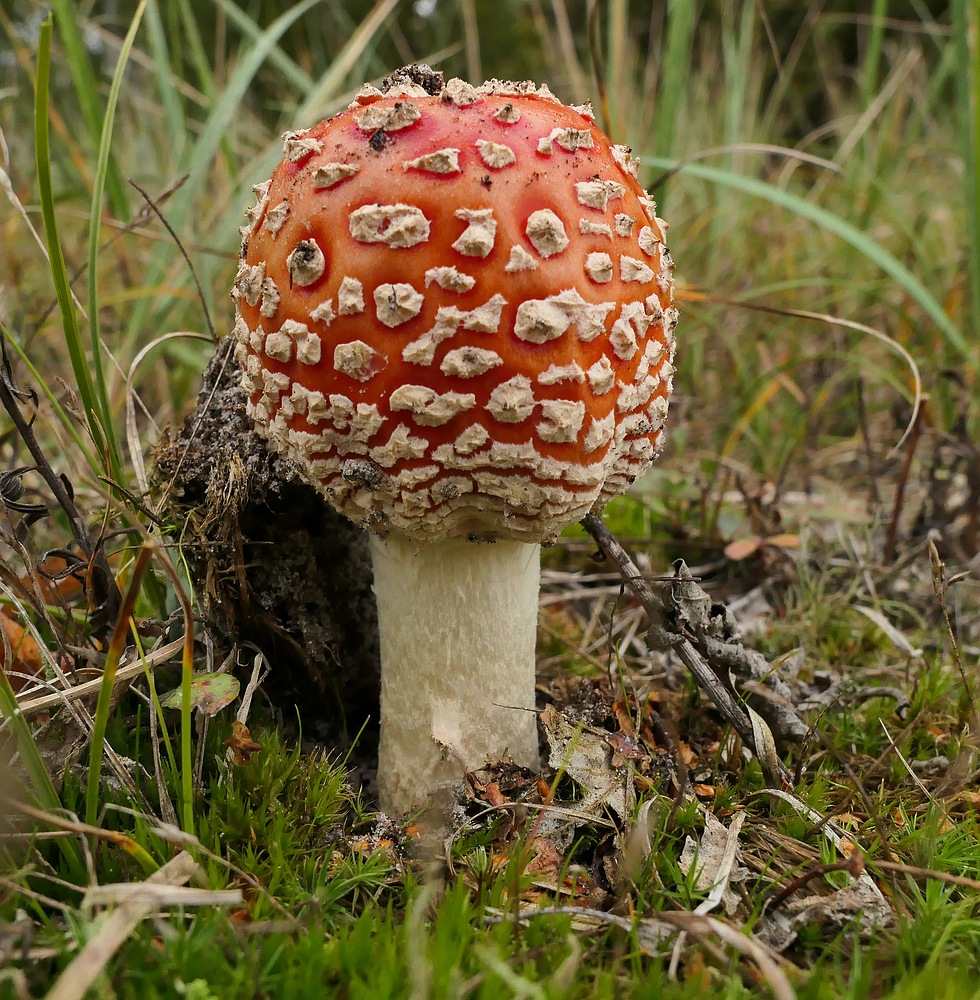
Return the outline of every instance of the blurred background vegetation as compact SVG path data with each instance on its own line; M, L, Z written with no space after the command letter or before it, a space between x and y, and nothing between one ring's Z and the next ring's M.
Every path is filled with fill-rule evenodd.
M164 205L165 215L192 257L216 331L226 332L239 219L250 185L271 172L280 131L310 123L341 108L358 85L414 60L427 60L453 76L545 79L566 102L592 98L615 139L630 143L646 163L642 176L671 225L672 248L686 296L671 454L711 464L720 455L771 481L801 469L838 476L835 448L866 437L879 460L895 445L911 409L908 369L884 346L852 330L703 301L704 295L810 310L865 323L910 348L929 373L930 420L943 429L976 417L963 411L978 365L967 341L977 293L970 226L976 198L965 163L964 76L957 44L956 5L896 0L744 3L630 0L308 0L285 10L273 2L149 2L124 74L105 184L104 243L146 206L128 178L156 197L190 173ZM50 125L55 191L69 271L85 262L88 217L106 90L138 3L56 3ZM206 329L192 280L172 240L151 217L99 256L100 334L123 372L141 347L167 331ZM30 0L5 0L0 7L0 119L11 185L31 216L36 215L30 100L37 30L45 7ZM52 321L50 280L8 199L1 220L4 318L38 363L53 350L60 332ZM192 395L207 349L174 342L165 349L173 363L133 373L148 415L163 423L177 417Z

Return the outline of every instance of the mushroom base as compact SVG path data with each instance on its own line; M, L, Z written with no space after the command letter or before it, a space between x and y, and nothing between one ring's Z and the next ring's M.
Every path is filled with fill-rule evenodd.
M540 545L506 541L486 545L451 540L421 544L390 535L386 540L371 536L382 658L381 735L378 782L382 809L399 814L427 803L436 789L506 754L520 765L536 769L539 761L535 703L535 648L540 570Z

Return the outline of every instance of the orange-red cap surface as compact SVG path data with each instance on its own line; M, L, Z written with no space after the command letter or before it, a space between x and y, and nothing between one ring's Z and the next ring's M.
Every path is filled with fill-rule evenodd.
M640 187L628 148L612 145L585 108L565 107L544 88L493 81L478 88L453 79L435 96L410 83L384 94L366 87L349 109L309 129L284 135L284 158L269 182L256 186L258 202L249 212L235 289L237 350L250 412L273 447L293 457L305 475L343 514L376 531L397 531L422 541L443 537L545 541L627 486L659 452L673 370L672 264L654 204Z

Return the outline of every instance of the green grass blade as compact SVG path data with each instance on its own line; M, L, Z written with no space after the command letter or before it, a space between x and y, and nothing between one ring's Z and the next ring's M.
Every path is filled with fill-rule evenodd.
M980 40L976 37L980 27L980 2L976 0L953 0L954 43L956 50L956 71L957 93L964 162L964 185L967 216L969 285L970 305L973 325L980 324Z
M683 108L684 96L688 88L688 76L692 62L692 42L697 14L695 0L669 0L667 11L667 32L659 83L659 97L656 110L656 127L659 151L667 156L675 153L674 144L676 136L680 133L678 118Z
M260 68L290 25L324 0L305 0L278 17L256 41L254 45L242 58L209 115L201 131L201 137L194 148L187 166L190 176L183 188L174 199L175 204L169 215L172 226L180 233L193 199L197 197L207 181L209 167L227 129L237 112L248 88Z
M146 21L150 52L152 56L160 101L167 127L171 148L179 153L185 143L187 132L182 100L175 84L165 30L160 13L158 0L151 0L147 6Z
M90 346L100 418L108 447L109 467L116 482L123 482L123 463L120 442L115 432L102 358L98 280L99 272L98 267L103 199L108 170L110 163L112 135L116 110L124 72L145 10L146 0L141 0L122 45L110 89L99 146L90 214L88 253L88 306L90 333Z
M206 52L199 28L188 0L177 0L176 6L179 11L186 51L190 58L197 76L197 85L206 96L211 104L214 100L217 90L211 68L211 60Z
M889 0L874 0L867 45L861 73L861 88L862 108L866 109L870 104L879 85L880 65L885 22L887 16Z
M81 106L82 114L93 143L97 145L102 129L102 112L98 96L98 82L75 15L75 5L68 0L53 0L52 5L78 100ZM129 216L129 199L124 182L114 161L110 161L107 180L108 189L113 210L118 218L125 219Z
M72 419L62 405L56 394L48 386L40 372L8 329L0 321L0 334L30 374L36 387L43 393L52 409L91 469L96 469L97 461L80 431L76 420Z
M77 388L92 436L101 457L106 455L105 440L100 422L98 402L87 360L82 345L82 340L71 294L69 278L58 233L51 176L50 150L48 127L48 102L53 24L50 14L40 25L37 58L35 104L35 159L40 203L49 257L49 266L62 318L65 340Z
M644 163L662 169L701 179L710 183L731 187L784 208L798 217L805 218L842 239L875 264L898 283L910 298L914 300L937 325L951 346L961 354L963 363L972 368L980 367L980 363L969 346L963 332L951 319L938 301L916 276L891 254L869 237L842 218L796 195L753 178L741 176L727 171L698 164L686 164L673 160L642 154Z
M379 0L360 23L332 62L330 69L320 80L296 112L295 119L296 123L304 123L318 115L322 117L328 107L336 98L346 80L365 52L370 41L403 0Z
M270 50L268 61L298 93L307 93L314 87L315 81L296 61L291 58L278 45ZM226 14L230 22L254 41L260 38L262 30L256 21L252 18L237 4L230 0L214 0L215 4Z
M258 71L289 26L324 0L306 0L284 13L271 24L241 58L200 131L200 138L181 165L190 174L187 181L168 204L167 218L174 231L183 235L187 230L187 222L209 179L211 164L227 130L241 107L246 92ZM146 326L148 313L152 304L150 299L143 299L134 307L121 353L127 357ZM172 252L170 247L163 247L155 255L147 270L146 284L151 287L162 283ZM211 290L205 285L205 295Z
M26 771L34 802L38 807L50 812L61 812L61 802L32 735L29 724L20 711L16 696L4 671L0 668L0 715L12 729L22 767ZM83 878L85 870L80 853L74 841L69 838L59 838L57 844L74 878Z

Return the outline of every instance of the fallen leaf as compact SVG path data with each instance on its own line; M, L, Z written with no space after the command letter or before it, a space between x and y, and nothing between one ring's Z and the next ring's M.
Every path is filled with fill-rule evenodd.
M496 807L504 805L508 800L502 793L499 787L494 781L486 785L484 793L485 800L490 804Z
M13 657L11 664L5 662L6 646L0 641L0 668L4 668L14 692L20 691L28 682L28 678L14 675L21 674L33 677L41 673L43 669L40 648L29 631L13 619L10 609L3 607L0 611L0 625L5 631Z
M891 642L905 655L910 658L918 658L923 655L923 651L912 644L906 636L885 617L882 613L875 609L859 605L853 605L854 609L863 615L876 625Z
M230 749L234 766L243 766L248 763L252 755L262 749L261 745L251 739L249 730L245 724L237 720L232 723L232 736L223 744Z
M550 705L541 714L540 719L550 748L549 765L556 770L564 770L583 790L585 797L575 805L578 812L599 815L606 804L623 820L628 817L633 801L633 787L628 769L614 770L612 766L612 749L605 739L586 728L572 724Z
M678 864L686 875L695 869L695 888L699 891L708 893L708 897L696 907L695 913L705 914L721 905L729 916L738 909L740 897L730 886L731 881L744 880L748 869L738 864L741 857L739 838L746 814L740 810L734 814L728 828L710 812L704 811L705 827L699 843L687 836Z
M758 551L762 544L762 539L758 537L733 541L724 547L724 553L727 558L733 561L741 561L746 559L753 555Z
M191 708L202 712L211 718L237 698L240 688L240 681L229 673L202 673L193 676L191 683ZM182 689L178 688L161 697L160 702L162 708L180 710L182 703Z
M784 549L798 549L801 544L800 536L793 534L775 534L770 536L736 540L728 544L723 551L726 557L733 561L741 561L750 557L766 546Z
M635 736L635 727L630 713L626 704L620 699L615 699L613 706L613 712L620 727L621 732L627 736Z
M611 763L614 768L626 765L629 760L643 759L648 756L645 749L634 736L616 733L605 736L606 743L613 748L614 752Z

